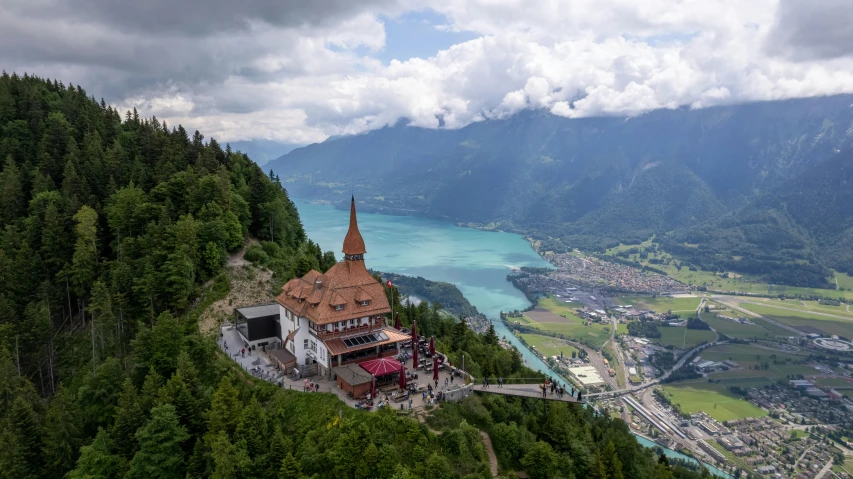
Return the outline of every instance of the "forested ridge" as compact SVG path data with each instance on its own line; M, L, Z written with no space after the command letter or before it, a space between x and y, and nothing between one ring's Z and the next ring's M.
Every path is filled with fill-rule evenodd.
M338 478L491 477L477 427L515 434L495 443L503 467L526 469L533 478L693 478L693 472L659 463L652 452L637 445L621 421L596 416L574 405L543 410L540 402L519 399L500 406L474 398L442 415L441 436L430 432L426 426L388 410L369 414L348 408L332 395L290 391L250 377L218 350L215 339L198 331L198 314L229 290L226 253L242 248L247 236L257 237L277 280L282 283L306 268L327 269L331 258L306 238L295 209L275 176L266 174L246 157L215 141L131 112L124 115L87 95L82 88L36 77L0 75L0 146L3 232L0 238L0 478ZM481 336L426 303L402 309L406 325L417 319L422 334L432 334L456 364L464 353L467 367L476 375L531 376L516 353L500 348L493 333Z

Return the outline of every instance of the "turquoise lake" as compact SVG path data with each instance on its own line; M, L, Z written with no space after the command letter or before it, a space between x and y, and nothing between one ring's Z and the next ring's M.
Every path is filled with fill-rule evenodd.
M414 217L381 215L358 212L359 228L366 246L365 264L372 269L454 283L479 311L492 319L499 318L499 312L525 308L530 304L522 293L513 287L506 279L511 267L529 266L548 267L549 263L536 254L528 242L516 234L483 231L456 226L450 223ZM308 236L325 250L332 250L342 260L341 248L348 226L349 211L338 210L331 206L314 204L301 200L294 200Z
M499 319L499 312L527 308L531 303L505 278L512 268L522 266L549 267L549 263L536 254L528 242L519 235L500 232L490 232L461 227L445 222L409 216L393 216L358 212L359 229L364 239L366 248L365 263L368 268L453 283L477 309L491 319ZM323 249L333 251L340 260L344 256L340 252L349 223L349 211L339 210L330 205L316 204L300 199L294 199L307 235ZM520 350L527 366L557 377L542 360L535 356L508 331L501 321L493 321L498 336L505 337ZM668 456L688 460L696 460L662 447ZM726 478L732 477L706 464L713 474ZM648 447L660 447L638 435L639 442Z

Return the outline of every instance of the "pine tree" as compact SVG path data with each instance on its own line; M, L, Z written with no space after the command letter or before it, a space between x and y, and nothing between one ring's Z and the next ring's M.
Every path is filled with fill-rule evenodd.
M103 429L99 429L94 441L89 445L81 447L80 456L77 462L76 468L68 473L67 479L111 479L124 477L128 467L127 462L123 457L112 453L113 442L109 434Z
M239 425L236 430L235 437L236 441L242 440L246 442L248 455L253 458L265 452L266 447L267 427L267 418L257 399L253 397L244 411Z
M497 335L494 328L494 325L490 323L489 328L485 335L484 339L486 344L494 346L497 346L499 342Z
M72 278L78 294L83 295L89 291L97 275L98 258L97 239L97 228L98 216L94 209L84 205L73 217L77 225L75 226L76 238L73 255Z
M20 217L23 212L26 202L24 194L22 176L20 169L17 166L11 156L7 156L3 170L0 173L0 195L3 199L3 207L0 211L0 224L11 224Z
M298 462L290 452L288 452L282 461L279 470L278 479L299 479L301 473L301 469Z
M30 403L22 397L18 396L13 403L11 413L9 417L9 424L11 429L17 438L17 443L23 458L33 472L37 471L43 463L42 458L42 429L40 423L40 419Z
M74 468L80 445L79 437L81 436L80 417L72 393L60 385L55 396L51 402L46 417L44 432L44 441L43 452L45 464L51 477L61 477Z
M221 431L217 434L208 436L209 441L214 464L214 468L211 477L214 479L236 479L243 476L243 472L250 466L251 462L245 449L245 441L240 441L232 445L228 438L225 431Z
M607 473L610 479L624 479L622 468L622 464L613 442L609 441L602 455L602 457L606 464Z
M130 460L134 455L137 449L137 444L135 433L145 423L145 417L137 399L137 391L130 379L126 377L119 400L111 435L114 439L114 448L118 454Z
M181 444L190 437L185 428L180 425L174 406L170 405L162 405L152 409L151 419L141 428L137 431L136 436L139 447L130 464L126 479L181 479L184 475L184 457Z
M242 406L237 397L237 392L228 377L224 377L220 382L219 387L215 393L213 398L208 416L208 429L210 433L217 434L223 430L229 437L233 437L235 431L241 419L242 411Z

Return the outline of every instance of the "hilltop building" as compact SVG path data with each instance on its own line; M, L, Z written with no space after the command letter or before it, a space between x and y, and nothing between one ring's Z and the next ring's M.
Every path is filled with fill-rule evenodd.
M283 355L282 365L286 365L288 356L292 355L291 364L301 369L316 368L316 374L330 376L332 368L377 358L397 355L399 343L411 337L386 324L385 315L392 312L384 288L368 271L364 263L365 243L358 229L354 198L351 204L349 229L343 243L344 261L337 263L325 273L311 270L301 278L292 279L282 287L282 293L276 297L277 316L268 314L271 308L265 305L258 315L250 308L240 308L237 315L237 329L244 343L250 346L274 345L274 353L281 352L276 357ZM275 336L262 338L270 334Z

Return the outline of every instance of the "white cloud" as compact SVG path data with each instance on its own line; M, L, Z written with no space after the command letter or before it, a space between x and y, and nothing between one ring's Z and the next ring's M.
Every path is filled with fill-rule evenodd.
M423 8L409 0L341 10L348 3L330 0L309 11L300 1L278 7L271 1L241 15L239 25L219 32L198 21L166 25L160 35L146 35L121 27L122 12L111 11L108 19L51 16L50 9L0 8L0 59L10 68L82 83L96 96L106 95L110 101L197 130L223 141L264 137L295 144L319 141L330 135L357 133L407 119L415 126L434 127L458 128L485 118L502 118L528 108L543 108L567 117L599 115L636 115L655 108L704 107L727 103L853 92L853 56L839 18L847 18L842 0L820 0L821 7L801 16L788 0L719 0L589 0L532 2L521 0L438 0L431 8L447 17L443 30L475 32L479 38L448 47L431 57L381 63L376 57L388 41L380 17ZM278 12L273 21L266 20L270 8L293 9L299 21ZM225 17L213 17L214 25Z

